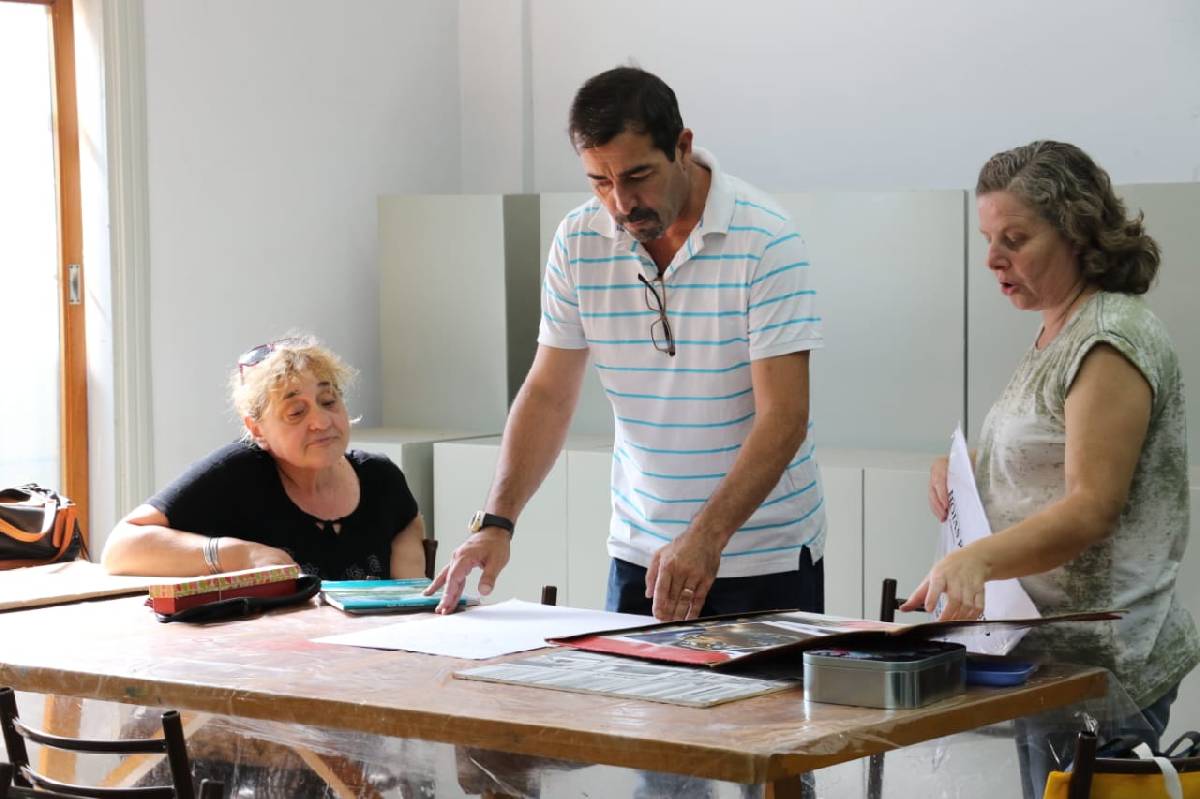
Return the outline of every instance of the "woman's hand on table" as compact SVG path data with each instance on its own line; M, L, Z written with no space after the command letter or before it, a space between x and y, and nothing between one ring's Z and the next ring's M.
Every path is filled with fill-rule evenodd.
M977 619L983 614L985 598L985 585L990 575L990 566L977 547L965 547L949 554L935 565L924 580L899 609L903 611L923 610L932 613L941 595L946 594L945 606L938 618L943 621Z

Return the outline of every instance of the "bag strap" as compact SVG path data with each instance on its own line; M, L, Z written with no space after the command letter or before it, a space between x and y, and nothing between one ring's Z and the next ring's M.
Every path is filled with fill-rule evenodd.
M52 539L58 550L56 558L61 558L67 551L74 540L77 528L77 512L75 503L68 501L56 515L54 535ZM81 533L78 541L87 558L87 552Z
M0 531L19 541L30 543L40 541L50 529L57 514L57 505L51 511L44 514L43 529L39 532L22 531L2 518L0 518Z
M1187 731L1179 736L1177 739L1162 751L1163 755L1170 758L1195 757L1200 754L1200 732L1194 731Z
M1149 745L1143 742L1134 747L1132 753L1139 759L1153 761L1157 766L1163 779L1163 785L1169 799L1184 799L1182 784L1177 769L1171 760L1167 757L1155 754Z
M1163 780L1165 789L1169 799L1184 799L1184 795L1181 780L1177 771L1172 761L1168 758L1160 756L1153 756L1152 759L1158 766L1162 773Z

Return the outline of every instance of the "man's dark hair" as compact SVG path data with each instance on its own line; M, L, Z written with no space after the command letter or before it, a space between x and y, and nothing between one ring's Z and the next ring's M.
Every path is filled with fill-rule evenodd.
M683 125L675 94L671 88L655 75L638 68L625 66L615 68L592 77L578 91L571 106L568 132L576 150L603 146L627 129L635 133L648 134L656 147L664 152L669 160L674 161L676 147Z

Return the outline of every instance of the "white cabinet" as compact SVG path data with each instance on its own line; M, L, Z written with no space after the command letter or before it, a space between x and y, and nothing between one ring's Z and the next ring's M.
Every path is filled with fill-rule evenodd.
M536 601L544 584L558 585L560 602L573 607L604 608L608 575L608 523L612 514L611 488L612 445L598 445L596 437L571 437L553 468L518 520L510 563L500 577L495 596L497 600L512 596ZM877 607L878 583L864 587L864 552L864 472L860 452L818 452L829 526L826 542L826 612L858 618L863 614L865 593L868 612ZM433 445L434 509L438 518L439 564L445 564L452 550L466 538L466 518L486 500L499 453L499 437L489 437ZM885 576L907 576L886 574L892 562L870 571ZM928 559L919 564L919 569L929 569Z
M879 453L864 461L863 494L863 598L865 614L875 619L879 612L879 600L883 578L897 579L899 594L905 597L919 585L934 562L940 526L929 509L927 500L930 465L936 454Z
M354 428L351 435L351 446L356 449L386 455L401 468L411 491L425 520L427 537L436 538L437 526L434 491L434 466L433 447L436 442L476 437L480 434L459 430L436 430L394 427L390 428Z
M817 455L824 494L827 525L824 557L825 609L827 614L859 618L863 617L863 469L837 453L818 450Z
M611 488L612 450L610 446L597 449L572 449L567 452L567 546L568 576L565 603L573 607L604 609L610 561L606 545L612 509Z
M566 480L565 459L560 456L536 494L532 497L519 518L510 553L510 561L498 578L491 602L514 598L538 602L543 585L556 585L561 592L567 578L566 543ZM472 512L483 507L491 485L499 453L499 437L440 443L434 446L435 510L440 519L438 560L439 568L448 562L451 552L467 538L466 524ZM467 591L475 593L479 572L475 571L469 579Z
M560 604L603 609L608 569L606 542L608 525L611 445L604 447L596 437L571 437L544 481L521 513L511 551L511 559L498 580L492 600L514 598L537 602L544 585L556 585ZM466 539L466 519L486 502L499 454L500 437L434 444L434 507L442 522L439 528L439 565L447 563L453 549ZM477 574L468 583L473 592Z

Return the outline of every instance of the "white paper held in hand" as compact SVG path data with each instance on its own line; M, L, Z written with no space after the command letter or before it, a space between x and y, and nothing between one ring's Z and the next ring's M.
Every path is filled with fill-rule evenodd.
M937 560L954 551L990 535L991 531L975 481L971 460L960 424L951 437L948 476L949 509L946 521L941 524ZM1040 618L1040 613L1016 578L986 582L984 619ZM984 654L1007 654L1021 639L1028 629L1006 629L991 632L967 631L942 638L965 645L968 651ZM945 603L944 594L935 609L935 616L940 615Z

